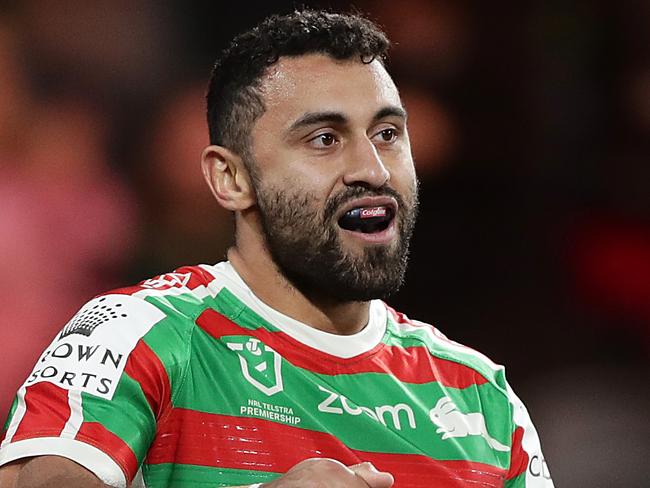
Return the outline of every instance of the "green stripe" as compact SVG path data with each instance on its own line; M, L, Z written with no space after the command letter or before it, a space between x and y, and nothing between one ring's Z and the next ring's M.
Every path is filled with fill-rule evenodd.
M396 335L389 330L383 337L382 342L387 345L395 347L407 348L412 347L426 347L426 343L418 337L401 337Z
M257 314L231 292L224 287L217 295L213 303L211 303L211 307L243 328L254 330L259 328L263 328L275 332L279 331L278 328Z
M334 435L350 448L365 451L422 454L436 459L451 460L469 459L505 468L509 462L509 452L494 452L482 437L474 435L461 438L442 440L429 416L429 412L440 398L446 395L452 398L463 413L482 412L486 417L488 432L502 444L509 445L513 427L508 415L510 407L502 393L491 384L473 385L464 389L444 388L437 382L422 384L404 384L388 374L376 373L363 373L348 375L321 375L295 366L282 359L283 391L268 397L243 378L238 354L227 347L227 343L245 343L248 336L229 336L216 340L199 329L193 337L194 356L183 393L178 398L175 406L212 413L235 416L260 416L246 407L256 407L249 400L255 400L293 409L289 416L300 417L298 427ZM319 411L319 406L340 409L344 408L339 397L326 406L323 402L331 395L319 389L318 385L348 398L350 408L356 412L360 406L371 408L375 418L361 410L358 415L331 413ZM274 384L273 367L257 373L253 366L266 359L268 365L272 364L270 352L265 356L250 356L249 374L268 387ZM379 421L382 406L393 406L404 403L411 407L416 428L411 428L406 411L402 408L396 412L398 425L389 411L383 410L383 423ZM297 425L286 419L287 425Z
M280 474L260 471L252 471L191 465L164 463L165 464L144 465L143 472L147 488L171 488L202 487L208 488L246 485L271 481L277 478Z
M119 382L113 399L109 401L93 395L82 393L82 401L84 421L89 422L99 422L108 430L124 441L135 454L140 464L154 438L156 427L154 415L138 382L123 373Z
M2 432L3 433L7 431L17 408L18 403L18 399L19 398L15 397L10 408L7 419L6 420L3 427Z
M199 299L195 294L189 292L178 295L150 295L143 298L148 302L154 305L168 315L180 315L190 319L191 322L205 307L205 299Z
M144 299L164 311L168 316L179 315L191 323L208 307L212 308L232 320L237 319L238 323L244 327L254 329L259 327L261 322L273 330L277 330L273 326L256 315L250 310L246 304L235 296L231 291L224 287L219 292L215 297L207 296L201 299L197 298L195 294L189 293L178 295L152 296L148 296Z

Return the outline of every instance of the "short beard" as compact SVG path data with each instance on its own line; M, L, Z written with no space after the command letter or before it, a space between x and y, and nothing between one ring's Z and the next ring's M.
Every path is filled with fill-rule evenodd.
M319 204L313 196L298 189L263 188L258 179L256 191L266 246L278 270L292 285L310 299L339 303L366 301L373 299L384 299L394 293L402 286L408 262L410 240L416 220L418 205L417 184L406 202L395 190L387 186L374 190L363 186L349 187L328 200L322 211L318 208ZM395 198L399 206L395 223L398 227L398 241L388 246L367 246L361 256L353 256L343 248L339 235L339 227L334 218L337 211L348 201L367 196L387 196Z

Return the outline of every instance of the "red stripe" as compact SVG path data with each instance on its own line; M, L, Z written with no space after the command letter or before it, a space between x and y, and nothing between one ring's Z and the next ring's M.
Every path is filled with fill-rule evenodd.
M105 428L102 424L95 422L83 422L75 438L75 439L94 446L106 453L120 466L129 481L133 480L138 468L138 462L134 453L131 449L122 439Z
M466 487L471 482L472 486L491 487L503 487L504 470L487 464L464 461L450 461L434 460L423 455L374 453L350 449L338 439L330 434L302 429L261 419L231 417L182 409L174 409L160 428L148 454L147 460L148 464L172 463L198 465L233 469L254 470L283 473L302 460L314 457L327 457L336 459L347 465L369 460L379 469L391 472L396 480L395 486L450 488Z
M526 451L523 449L522 442L524 431L523 427L517 427L513 433L511 457L511 464L507 475L507 479L511 479L515 478L527 470L529 461L529 457Z
M125 368L125 372L133 379L139 383L148 402L157 420L161 417L166 408L170 405L170 384L167 372L161 361L152 349L141 339L140 339L129 356Z
M141 282L136 285L116 289L100 295L113 294L119 294L132 295L140 291L153 289L162 291L181 287L180 283L174 283L174 278L168 275L172 273L167 273ZM198 287L207 285L216 278L203 268L196 266L186 266L174 270L173 274L189 274L189 280L182 288L192 290ZM160 280L160 284L154 288L145 285L150 282ZM169 281L169 285L161 284L165 281Z
M191 273L190 279L187 285L188 288L193 289L201 285L207 285L215 279L216 277L203 268L199 266L184 266L173 271L176 273Z
M262 328L251 330L239 326L214 310L208 308L199 317L196 322L204 331L216 339L232 335L246 335L255 337L274 349L285 359L295 366L320 374L389 373L401 381L409 383L421 383L438 382L447 387L462 388L485 383L487 380L473 369L455 362L435 357L424 347L409 347L405 348L381 344L364 354L348 359L339 358L307 346L282 332L272 332Z
M111 295L115 294L124 295L132 295L140 291L145 288L138 285L132 285L134 286L123 287L105 292L98 295L95 298L106 295Z
M48 382L40 382L27 387L25 397L26 411L13 438L14 441L29 438L49 436L58 437L63 429L71 414L68 402L68 391Z

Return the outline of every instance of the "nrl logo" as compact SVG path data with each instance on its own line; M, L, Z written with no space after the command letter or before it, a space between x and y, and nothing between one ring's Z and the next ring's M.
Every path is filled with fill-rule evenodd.
M251 384L266 395L271 396L283 390L283 384L281 370L282 358L275 350L255 338L250 338L244 343L237 343L235 342L227 343L228 348L236 352L239 358L242 373L245 379Z

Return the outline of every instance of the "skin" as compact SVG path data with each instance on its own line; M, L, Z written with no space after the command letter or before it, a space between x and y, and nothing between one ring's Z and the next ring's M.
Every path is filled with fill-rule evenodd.
M412 195L416 186L416 178L404 116L391 114L376 118L384 109L403 111L397 88L379 61L366 64L354 60L338 61L324 55L314 54L292 58L281 58L267 74L262 87L267 110L257 121L252 132L252 152L257 165L258 177L266 187L285 188L302 188L323 205L330 197L353 185L364 185L377 190L387 183L401 195ZM236 214L236 246L230 249L227 257L248 285L260 299L277 310L317 329L338 334L352 334L361 330L368 321L369 302L338 302L319 297L307 296L287 281L275 265L266 247L251 177L240 157L223 147L209 146L203 153L203 169L206 179L219 203ZM325 120L295 128L296 123L308 114L325 112L340 114L346 121ZM366 243L339 229L342 245L346 252L359 255ZM384 140L393 129L397 135L392 141Z
M410 198L416 190L416 177L406 127L406 120L397 89L389 75L378 61L366 64L356 61L336 61L324 55L315 54L281 59L267 73L261 86L267 110L254 125L252 132L252 152L257 165L257 176L266 186L302 188L314 196L314 201L324 205L329 198L351 185L362 185L376 189L388 184L400 194ZM234 212L236 217L236 244L228 253L229 260L256 295L276 310L323 331L339 334L355 334L367 324L370 302L338 302L325 298L305 295L284 278L275 265L266 247L253 180L240 156L223 147L209 145L202 154L203 173L215 197L223 207ZM321 487L389 488L393 483L392 475L378 472L369 462L347 467L334 459L305 459L275 481L265 484L264 488ZM94 488L106 486L84 468L69 460L54 456L43 456L14 462L0 469L0 488L47 487L61 486ZM341 244L347 253L360 256L365 246L374 245L341 230ZM305 124L296 123L307 115L326 112L339 115ZM395 241L379 245L396 246Z

